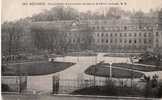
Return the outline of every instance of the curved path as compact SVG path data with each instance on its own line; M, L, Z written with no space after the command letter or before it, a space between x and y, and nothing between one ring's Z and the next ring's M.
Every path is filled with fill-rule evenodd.
M52 90L52 77L55 75L59 75L60 79L61 80L67 79L76 80L79 78L89 79L93 79L94 77L90 75L85 74L84 72L88 67L101 61L108 63L112 62L113 63L126 63L130 62L128 57L106 57L102 56L105 54L101 53L100 55L100 52L97 56L81 57L74 57L70 56L64 57L59 57L55 60L58 61L71 62L76 63L76 64L60 72L55 73L47 75L33 76L29 76L28 79L27 87L28 91L33 91L47 92L51 92ZM105 81L105 78L101 77L96 77L96 81L98 79L102 80L103 78ZM147 75L152 75L156 72L148 72ZM60 81L60 85L66 84L63 81ZM162 72L160 72L161 74L162 75ZM162 76L159 77L161 77L162 79Z

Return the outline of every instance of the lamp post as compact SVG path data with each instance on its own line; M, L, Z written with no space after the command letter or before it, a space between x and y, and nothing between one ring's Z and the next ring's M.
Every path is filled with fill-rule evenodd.
M130 57L130 61L132 65L131 70L131 89L133 86L133 67L132 69L133 65L133 61L132 57Z
M111 81L112 79L112 62L110 62L110 77L109 75Z

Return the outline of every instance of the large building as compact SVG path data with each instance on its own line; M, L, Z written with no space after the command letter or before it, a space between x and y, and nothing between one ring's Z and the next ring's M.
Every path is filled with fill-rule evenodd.
M78 44L84 42L85 40L84 36L88 36L85 34L91 34L93 39L93 41L91 44L94 50L99 51L120 52L143 52L147 50L151 50L162 49L162 32L161 23L159 19L154 17L150 17L146 18L132 18L112 19L106 19L100 20L102 19L94 20L67 20L55 21L49 22L45 21L39 22L33 22L32 25L37 26L44 26L52 28L56 28L56 27L61 30L65 33L65 38L67 42L75 47L78 47ZM84 29L88 31L83 31Z

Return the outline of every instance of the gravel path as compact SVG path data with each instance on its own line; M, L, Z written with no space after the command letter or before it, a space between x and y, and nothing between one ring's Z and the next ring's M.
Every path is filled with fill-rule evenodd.
M52 74L47 75L33 76L29 76L28 79L27 87L29 91L33 91L33 90L37 91L50 92L52 91L52 79L53 75L59 75L61 81L62 80L66 79L70 79L74 80L78 78L78 77L86 79L93 79L93 76L88 75L83 72L88 68L88 67L101 61L108 63L112 62L113 63L130 63L129 58L125 57L106 57L102 56L105 55L102 53L100 54L98 54L98 56L80 57L74 57L70 56L64 57L59 57L54 60L58 61L71 62L77 63L75 65L71 66L71 67L64 70L63 71ZM154 75L156 73L158 74L161 79L162 79L162 71L160 72L146 72L145 74L149 76L150 74L151 76ZM104 79L106 78L100 77L96 77L96 81L98 79ZM60 85L65 83L60 81Z

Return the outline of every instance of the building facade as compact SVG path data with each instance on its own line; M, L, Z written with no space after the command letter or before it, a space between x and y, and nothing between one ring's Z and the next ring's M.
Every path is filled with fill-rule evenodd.
M33 22L34 25L49 25L49 27L56 27L63 31L65 34L65 39L68 44L74 46L72 47L78 48L78 44L83 43L85 43L85 38L89 34L93 36L90 38L86 38L86 39L90 39L93 38L93 42L91 39L91 46L93 50L98 51L119 52L144 52L148 50L162 49L162 31L161 26L160 28L161 23L158 18L126 18L124 19L113 19L93 20L77 20L63 21L43 22Z

